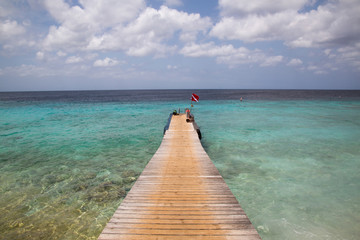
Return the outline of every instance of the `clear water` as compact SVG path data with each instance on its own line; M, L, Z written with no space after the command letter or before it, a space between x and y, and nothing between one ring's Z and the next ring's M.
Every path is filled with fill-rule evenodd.
M191 90L175 91L137 91L109 92L5 93L0 95L0 239L96 239L107 222L160 144L164 125L170 112L174 109L188 107ZM360 231L360 92L242 91L227 90L209 91L197 91L200 98L194 109L196 120L202 131L204 147L264 240L291 239L358 239ZM244 101L240 102L238 97L243 95Z
M360 231L360 102L296 101L261 101L257 102L237 102L209 103L214 110L219 110L220 114L200 109L197 119L202 128L205 148L264 240L266 239L359 239Z

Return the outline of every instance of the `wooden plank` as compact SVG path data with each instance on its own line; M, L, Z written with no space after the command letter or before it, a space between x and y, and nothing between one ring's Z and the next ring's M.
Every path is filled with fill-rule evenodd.
M149 215L144 215L138 214L140 215L123 213L121 214L115 214L114 213L113 218L123 219L121 218L130 219L169 219L190 220L210 220L212 219L216 221L221 219L226 220L228 219L232 220L243 219L247 217L246 215L204 215L200 214L196 215L180 215L176 214L170 215L162 215L164 214L153 215L147 214Z
M173 224L177 225L177 224L181 225L186 224L199 225L206 224L238 224L249 223L249 220L245 217L241 219L220 219L215 223L213 219L200 219L202 220L196 219L152 219L150 222L146 220L142 221L138 219L133 219L115 218L113 217L109 222L108 224L115 223L125 223L146 224Z
M136 223L109 223L108 226L110 228L122 228L127 229L125 228L150 229L161 229L166 230L177 229L198 230L216 230L223 229L221 230L240 229L245 229L249 227L249 226L248 222L246 222L242 224L189 224L158 224L150 223L152 224Z
M207 236L216 235L230 235L241 236L252 235L257 233L255 229L241 229L237 230L229 229L231 230L226 229L208 230L209 229L204 230L194 229L187 230L187 229L152 229L142 229L132 228L128 229L122 228L111 228L109 227L103 230L104 233L119 234L145 234L164 235L168 235L171 230L171 234L176 235L200 235L204 236L209 235Z
M214 165L202 147L192 123L187 123L184 115L174 116L159 148L108 223L98 238L102 240L109 239L149 239L172 239L176 240L183 239L235 239L256 240L261 239L243 210Z
M99 240L144 240L142 239L151 240L182 240L186 239L197 240L237 240L241 239L252 240L258 240L259 238L258 234L250 235L244 236L246 237L241 236L241 238L238 236L221 235L213 236L207 235L203 236L193 235L180 235L182 236L174 235L152 235L148 234L148 235L126 234L118 235L120 234L109 234L105 233L100 235Z
M221 210L217 211L213 211L197 210L199 209L193 210L165 210L142 210L140 214L137 209L122 209L119 212L126 214L132 214L139 215L137 214L146 215L152 214L150 215L212 215L245 215L244 211L237 209L239 210L233 210L227 211L225 210L221 211Z

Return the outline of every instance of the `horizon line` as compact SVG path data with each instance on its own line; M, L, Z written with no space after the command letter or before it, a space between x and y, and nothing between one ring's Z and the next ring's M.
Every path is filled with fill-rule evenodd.
M265 91L360 91L360 87L359 89L352 89L342 88L336 89L314 88L297 88L299 89L293 88L282 88L284 89L276 88L172 88L146 89L142 89L130 88L128 89L79 89L57 90L16 90L0 91L0 93L10 93L33 92L79 92L102 91L161 91L186 90L190 90L194 91L199 90L236 90Z

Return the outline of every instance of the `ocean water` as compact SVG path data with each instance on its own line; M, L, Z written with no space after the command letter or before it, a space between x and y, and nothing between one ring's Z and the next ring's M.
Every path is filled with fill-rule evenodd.
M96 239L103 228L161 143L163 128L170 112L175 109L189 107L192 90L156 90L152 91L107 91L0 93L0 239ZM360 91L326 91L194 90L200 97L200 102L195 104L193 111L203 134L202 144L264 240L293 239L360 239Z

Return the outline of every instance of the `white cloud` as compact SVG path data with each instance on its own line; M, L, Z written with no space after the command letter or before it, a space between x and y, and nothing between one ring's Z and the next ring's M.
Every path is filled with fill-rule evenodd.
M120 62L118 61L117 60L106 57L106 58L102 60L103 59L99 59L94 62L93 66L98 67L109 67L117 65Z
M6 18L10 16L15 15L17 11L15 6L12 4L11 0L1 0L0 3L0 18Z
M44 52L40 52L40 51L36 53L36 58L39 60L43 60L45 56Z
M242 47L238 48L234 48L232 44L228 45L217 46L212 42L208 43L202 44L197 44L193 43L188 45L181 49L180 53L186 56L193 57L215 57L219 63L223 63L228 65L232 67L243 64L258 64L264 67L269 66L273 66L283 61L283 56L269 56L264 53L260 50L250 50L246 48Z
M290 60L287 65L290 66L299 66L303 64L302 60L301 60L297 58L294 58Z
M123 0L108 0L104 1L90 0L80 0L81 7L77 5L71 6L62 0L45 0L45 6L51 15L59 24L59 26L51 26L48 34L44 41L44 47L50 51L56 49L80 50L85 48L89 41L94 37L120 25L125 24L137 17L140 12L145 6L145 2L142 0L135 0L131 1Z
M36 46L36 41L34 41L31 33L29 33L24 25L19 23L15 20L8 20L10 19L2 20L0 18L0 48L2 45L2 49L6 51L6 54L21 53L25 49L32 48Z
M62 51L58 51L57 54L57 56L62 57L66 56L68 54Z
M174 65L167 65L167 69L170 70L178 69L178 66Z
M4 43L10 41L17 40L19 36L24 34L26 32L25 28L17 23L17 21L6 20L4 21L0 21L0 43Z
M220 20L214 25L211 18L170 8L183 5L183 0L156 0L165 5L157 9L145 6L150 1L140 0L129 1L125 0L30 0L22 1L2 0L0 4L0 46L3 50L2 55L13 57L8 50L16 52L16 59L32 57L42 61L33 61L40 66L24 65L19 69L2 67L1 74L12 71L16 74L29 76L37 71L44 76L46 68L54 72L55 66L60 69L55 73L70 76L82 70L84 75L91 75L95 72L101 76L102 72L126 71L122 68L108 68L122 63L117 59L123 59L123 54L140 57L144 56L165 57L176 54L188 57L213 58L219 63L234 67L244 64L266 67L283 63L289 66L297 66L317 74L321 74L338 69L348 71L348 65L360 71L360 27L359 23L360 2L356 0L338 0L320 1L322 5L310 7L316 0L281 0L277 1L263 0L241 1L219 0ZM279 42L294 48L300 47L315 48L301 53L301 60L296 56L292 59L285 55L287 50ZM162 70L168 73L175 69L179 70L176 61L171 60L173 65L164 65ZM248 42L277 41L264 44L254 44L263 50L245 47ZM306 66L309 62L305 55L311 51L313 53L311 66ZM145 65L149 58L135 60ZM149 71L157 72L158 68ZM49 21L53 24L45 26ZM265 45L270 50L264 50ZM2 66L6 66L5 59Z
M212 42L208 43L202 44L197 44L193 43L186 46L180 51L180 53L186 56L193 57L201 57L205 56L212 57L222 56L226 56L234 54L234 52L244 52L244 54L248 52L248 50L244 48L235 49L232 45L229 45L217 46Z
M125 50L128 55L135 56L143 56L153 54L161 56L173 53L177 47L167 45L166 42L171 40L178 31L180 34L180 39L184 41L195 41L199 32L205 33L211 26L211 22L209 18L201 18L199 14L189 14L162 6L159 10L148 8L140 14L138 18L125 27L117 27L113 32L105 34L99 37L94 37L90 42L88 46L89 49L113 50Z
M343 47L338 49L336 53L328 55L330 56L328 57L334 59L338 62L342 63L344 62L353 66L358 71L360 71L360 43L358 43L354 46L349 46Z
M70 6L65 0L44 0L46 8L55 20L72 30L79 30L83 31L87 28L94 29L106 28L133 20L145 6L145 0L134 0L130 1L124 0L105 0L101 1L95 0L81 0L79 1L81 5ZM74 23L73 20L77 20Z
M324 51L325 55L329 56L331 52L331 49L325 49Z
M180 0L165 0L164 2L164 6L165 5L169 7L176 7L184 5L182 4L184 3Z
M267 56L261 61L263 62L259 65L265 67L270 66L274 66L282 62L283 60L283 56Z
M350 59L356 58L360 57L360 43L353 47L351 46L343 47L338 49L337 52L340 53L343 58Z
M267 41L280 39L283 34L284 30L283 28L287 22L289 22L295 12L289 11L268 15L263 16L255 15L251 15L245 18L240 19L233 17L225 17L218 23L214 26L209 35L222 39L237 40L241 40L247 42Z
M307 70L311 71L318 75L328 74L327 73L329 72L325 69L329 69L330 71L329 66L321 66L313 65L309 65L307 68Z
M38 66L25 64L21 64L23 65L17 66L5 67L5 68L1 70L2 74L2 75L6 75L22 77L26 77L30 76L35 77L45 77L54 76L56 75L55 71L53 71L45 67Z
M201 18L199 14L190 14L163 6L158 10L149 7L144 9L144 1L118 1L112 0L106 4L102 1L88 0L81 1L82 7L69 5L62 0L56 0L54 1L46 0L47 9L58 22L60 26L51 26L48 34L44 41L44 49L49 51L56 50L61 50L70 52L81 51L94 51L103 50L108 51L117 50L121 50L132 56L144 56L152 54L159 57L174 53L177 47L173 42L177 40L177 36L182 42L195 41L199 33L205 34L211 28L212 24L210 18Z
M272 40L280 40L293 47L304 47L335 46L350 45L360 41L360 6L360 2L355 0L348 0L330 1L309 12L298 12L310 1L284 1L276 2L268 0L259 0L247 2L224 0L219 3L224 17L214 27L211 32L211 36L217 37L221 39L240 40L247 42L265 41Z
M310 1L308 0L279 0L275 1L271 0L259 0L243 1L223 0L219 0L219 6L221 10L221 14L224 16L240 16L246 14L264 14L273 13L290 9L297 10L301 8Z
M65 63L69 64L74 63L78 63L83 61L84 60L80 57L76 56L71 56L67 58L65 62Z

